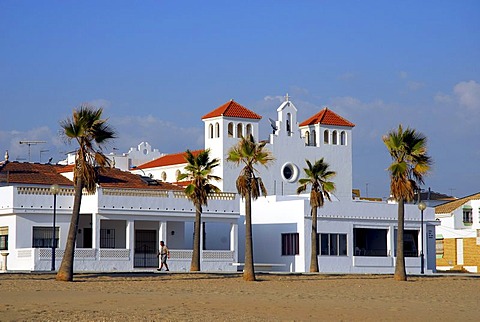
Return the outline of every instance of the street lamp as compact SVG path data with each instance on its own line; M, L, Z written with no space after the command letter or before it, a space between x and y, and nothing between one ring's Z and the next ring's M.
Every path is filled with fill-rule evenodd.
M418 208L421 212L421 249L420 253L421 263L421 274L424 274L424 241L423 222L423 213L427 206L422 200L418 205Z
M51 271L55 271L55 252L56 230L56 197L59 192L60 188L57 184L53 184L50 188L50 192L52 193L54 197L53 208L53 231L51 247L52 247L52 256L51 267Z

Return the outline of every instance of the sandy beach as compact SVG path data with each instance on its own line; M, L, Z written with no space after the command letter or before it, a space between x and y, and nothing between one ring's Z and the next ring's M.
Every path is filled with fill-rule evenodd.
M469 275L410 277L408 282L397 282L390 276L366 275L319 275L315 274L291 275L257 274L258 282L244 282L240 274L133 273L129 274L76 274L74 283L56 282L53 274L0 274L0 321L173 321L177 320L188 321L317 321L321 320L336 321L382 321L386 320L405 321L471 321L478 320L477 308L479 304L480 277Z

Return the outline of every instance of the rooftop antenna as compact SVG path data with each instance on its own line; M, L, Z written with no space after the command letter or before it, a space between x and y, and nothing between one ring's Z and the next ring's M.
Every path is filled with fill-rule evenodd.
M24 141L19 141L19 144L24 144L28 145L29 149L28 158L29 163L31 160L31 145L43 144L47 142L45 141L38 141L30 140L26 140Z
M42 163L42 153L45 153L50 151L47 149L43 149L45 150L40 150L40 163Z

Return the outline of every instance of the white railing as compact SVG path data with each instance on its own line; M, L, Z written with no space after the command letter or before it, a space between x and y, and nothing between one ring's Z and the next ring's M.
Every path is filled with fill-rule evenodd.
M234 259L234 251L226 250L206 250L202 252L204 262L205 261L233 261Z
M170 259L175 260L188 260L192 258L193 250L170 250Z
M52 193L49 186L48 188L42 187L17 187L17 190L18 194L37 195L51 195ZM60 188L58 193L56 194L59 195L74 195L74 189L72 188Z

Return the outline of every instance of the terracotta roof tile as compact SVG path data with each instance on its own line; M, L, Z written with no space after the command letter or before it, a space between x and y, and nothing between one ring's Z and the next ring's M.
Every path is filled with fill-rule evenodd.
M99 185L103 188L115 188L138 189L149 189L172 190L183 190L181 187L173 184L163 182L145 177L125 171L119 169L113 168L101 168L99 172Z
M11 184L31 184L48 185L57 184L63 186L73 186L74 183L60 173L70 172L74 170L72 165L66 166L46 164L11 162L6 162L0 166L0 185ZM147 178L114 168L101 168L99 172L99 185L103 188L147 189L172 190L184 190L180 186Z
M64 186L73 186L74 183L60 173L64 170L64 166L47 164L15 162L13 162L5 162L0 168L0 184L8 183L27 184L34 184L49 185L56 184Z
M479 200L480 198L480 193L478 193L462 198L449 202L440 205L436 207L435 208L435 212L436 214L440 214L451 213L452 212L466 203L471 200Z
M156 159L143 164L136 167L135 169L146 169L159 167L186 163L185 156L185 152L179 152L181 153L168 154ZM204 150L194 150L196 151L191 151L194 156L196 156L200 153Z
M261 119L262 117L252 111L232 100L219 107L203 116L201 120L205 119L222 116L239 118L250 119Z
M314 115L308 119L300 123L299 127L308 125L319 124L350 127L354 127L355 125L327 108L324 108L318 113Z

